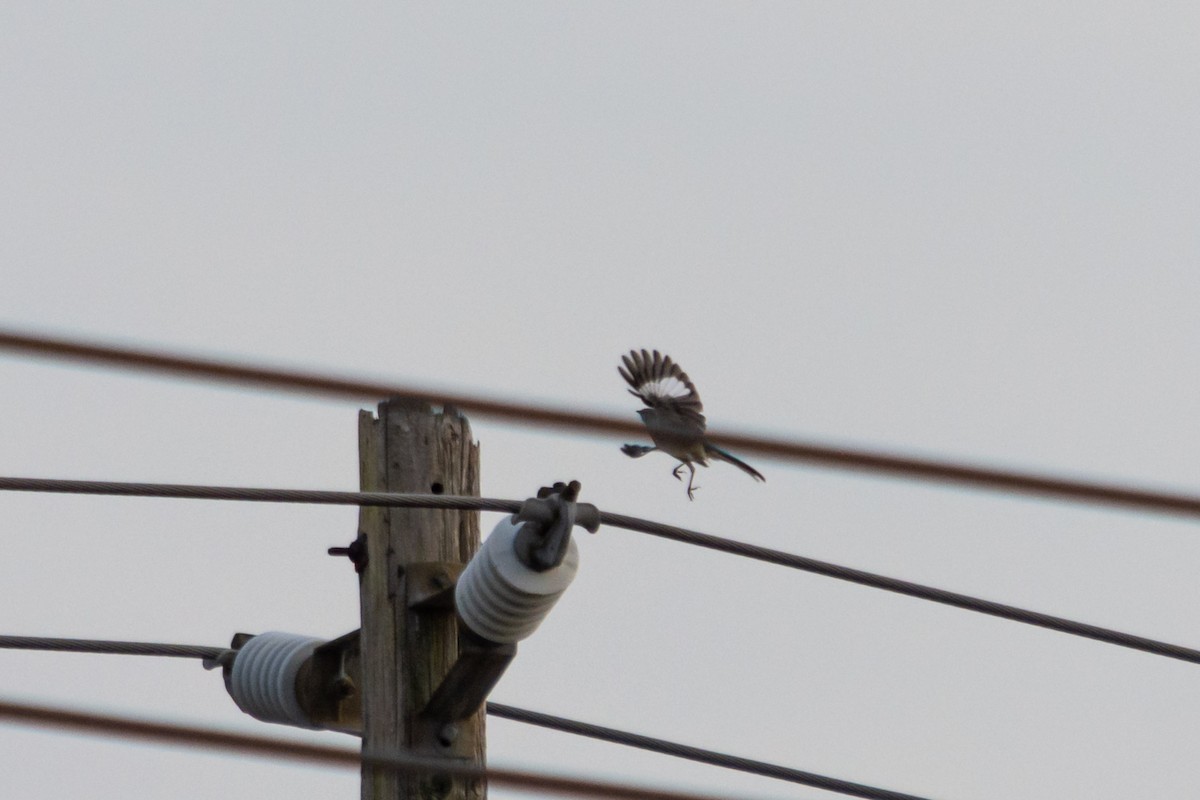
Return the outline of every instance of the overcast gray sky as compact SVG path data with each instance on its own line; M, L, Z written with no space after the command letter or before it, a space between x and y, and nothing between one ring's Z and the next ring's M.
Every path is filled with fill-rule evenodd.
M886 448L1195 491L1200 479L1195 344L1200 336L1200 7L1192 3L629 3L625 4L8 3L0 7L0 323L10 326L398 380L630 415L635 408L614 367L631 346L668 351L697 382L713 427ZM583 539L580 577L496 688L495 700L922 795L973 800L1195 796L1200 670L1195 666L611 529ZM762 485L724 464L703 472L692 504L661 455L629 461L614 440L476 422L486 496L525 497L553 479L581 479L586 500L617 510L1191 646L1200 646L1200 530L1194 522L858 476L750 458L768 477ZM358 627L356 579L323 549L354 537L356 510L0 493L0 633L224 644L235 631L337 635ZM356 406L0 358L0 475L355 489ZM7 797L357 798L357 775L0 728L0 770ZM0 651L0 696L349 744L349 737L266 726L239 713L216 675L183 661ZM772 798L835 796L492 720L491 761Z

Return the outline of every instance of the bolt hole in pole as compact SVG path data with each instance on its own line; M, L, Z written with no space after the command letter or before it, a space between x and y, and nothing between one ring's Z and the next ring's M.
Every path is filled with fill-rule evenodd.
M444 490L443 484L440 482L434 482L431 486L431 492L436 495L440 495L443 494Z
M423 796L428 800L440 800L448 795L453 787L453 782L451 778L444 774L436 774L431 778L423 782L421 787Z

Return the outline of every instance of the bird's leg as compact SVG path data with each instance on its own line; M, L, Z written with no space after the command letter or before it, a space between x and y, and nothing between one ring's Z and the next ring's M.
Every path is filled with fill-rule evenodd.
M688 466L686 462L681 461L673 471L672 470L672 475L678 480L682 480L680 472L685 466Z
M687 493L690 500L694 500L694 491L701 487L693 487L693 483L695 474L695 467L690 463L686 464L690 470L690 474Z

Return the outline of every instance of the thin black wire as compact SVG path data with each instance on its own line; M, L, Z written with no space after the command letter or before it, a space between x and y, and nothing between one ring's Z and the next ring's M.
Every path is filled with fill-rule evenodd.
M1200 664L1200 650L1177 645L954 592L801 556L748 543L732 540L660 523L601 511L601 523L632 530L676 541L762 561L963 609L1193 663Z
M0 635L0 649L12 649L100 654L136 655L206 659L217 659L227 648L161 643L64 638Z
M478 395L455 394L426 388L178 355L170 353L37 335L0 328L0 348L29 356L104 365L117 368L162 373L196 379L362 401L397 396L460 408L471 413L515 423L636 436L644 435L642 424L613 416L496 400ZM986 467L968 463L819 443L714 431L708 435L715 442L746 453L832 468L938 482L983 489L1195 517L1200 516L1200 495L1179 493L1042 474Z
M485 781L492 786L505 786L541 793L626 800L728 800L714 795L705 795L495 767L484 768L454 759L440 759L393 753L365 753L334 746L221 731L193 726L145 721L121 716L88 713L0 700L0 719L19 724L180 746L188 745L204 752L218 751L245 754L303 763L354 768L369 767L404 775L436 774L467 781Z
M285 489L175 484L0 477L0 490L93 495L283 503L462 510L477 510L516 513L520 508L521 502L497 499L454 495Z
M890 577L764 547L660 523L609 512L600 512L601 523L684 543L951 606L1200 665L1200 650L1173 644ZM127 483L0 477L0 490L226 500L498 511L513 513L519 509L518 501L448 495L371 493L158 484Z
M650 737L492 702L488 702L486 708L489 715L636 748L742 772L768 777L852 796L877 800L920 800L917 796L873 787L755 760L726 754Z
M485 705L487 713L492 716L637 748L742 772L781 780L872 800L923 800L918 797L764 762L716 752L669 741L501 704L489 702ZM18 649L86 653L108 653L132 655L186 657L214 660L228 651L224 648L156 643L0 635L0 649Z

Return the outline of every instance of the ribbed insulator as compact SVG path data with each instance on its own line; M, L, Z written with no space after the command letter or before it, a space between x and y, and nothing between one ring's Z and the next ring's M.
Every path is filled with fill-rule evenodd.
M253 637L242 646L235 657L230 678L230 692L234 700L242 710L259 720L315 729L297 700L295 686L298 670L324 640L294 634L279 632L266 632Z
M524 565L518 558L513 547L514 540L523 523L515 523L507 516L496 527L467 566L458 581L455 596L459 616L473 632L490 641L501 643L514 643L532 634L573 579L578 568L579 555L574 539L570 540L567 554L559 566L544 572L538 572Z

